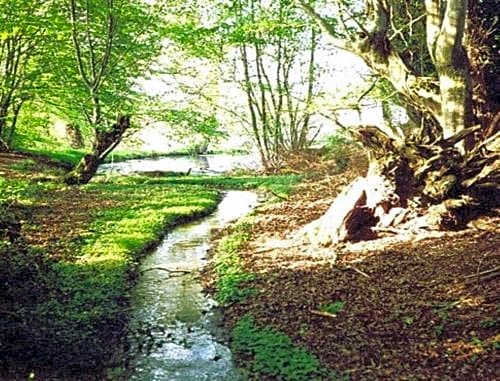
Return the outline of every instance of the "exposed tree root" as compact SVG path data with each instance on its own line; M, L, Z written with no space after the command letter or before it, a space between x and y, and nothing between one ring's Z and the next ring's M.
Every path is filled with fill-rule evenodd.
M366 176L357 178L339 194L329 209L322 217L303 228L300 233L306 236L311 243L317 246L326 246L340 242L366 240L378 237L379 233L388 231L395 234L423 230L446 230L464 227L469 220L500 204L500 153L494 151L500 145L500 134L496 133L466 153L454 146L480 129L476 126L463 130L446 139L441 139L431 144L419 144L407 137L397 140L376 127L366 125L353 132L369 152L369 168Z

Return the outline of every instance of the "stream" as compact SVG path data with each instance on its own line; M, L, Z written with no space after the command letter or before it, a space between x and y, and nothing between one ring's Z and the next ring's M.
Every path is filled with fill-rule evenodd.
M208 217L174 228L157 248L142 261L137 285L132 291L130 299L131 315L129 326L129 356L124 376L126 380L149 381L228 381L241 379L233 362L230 349L219 340L223 335L219 327L219 319L215 301L205 294L197 276L197 271L206 264L212 229L221 228L249 213L256 205L258 201L255 193L247 191L227 191L216 211ZM136 163L126 165L115 163L125 168L135 167L132 172L138 172ZM172 273L164 269L184 270L188 273ZM151 170L151 166L141 163L140 169ZM167 169L162 165L161 170Z
M180 269L197 272L206 262L206 255L209 247L210 233L213 228L220 228L248 213L257 204L257 195L251 192L241 191L229 191L219 205L216 212L203 220L179 226L169 233L160 246L141 263L142 274L131 298L132 313L130 325L131 331L140 333L147 332L147 338L140 335L132 335L130 339L135 357L129 361L127 380L193 381L198 380L216 381L240 379L233 364L230 349L217 341L217 315L214 309L215 303L210 297L204 294L195 273L174 276L159 268Z

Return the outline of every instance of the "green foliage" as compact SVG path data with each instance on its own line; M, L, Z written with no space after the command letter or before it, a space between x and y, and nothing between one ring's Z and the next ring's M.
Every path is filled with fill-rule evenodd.
M138 176L132 176L113 178L103 178L97 181L126 184L159 185L194 185L210 187L221 189L235 189L239 190L248 189L258 189L267 190L276 193L286 195L290 194L296 184L300 181L302 177L298 175L260 176L251 176L245 175L243 176L176 176L160 177Z
M9 168L20 171L27 171L35 169L37 167L37 163L34 160L30 159L25 159L25 160L11 164Z
M500 325L500 319L496 318L489 318L482 320L480 323L481 328L487 328L485 329L492 328L498 328Z
M438 304L433 310L433 312L436 316L436 324L433 328L434 332L438 337L442 335L446 328L446 327L450 322L450 311L460 302L451 300L452 301L448 301Z
M483 348L484 346L484 342L477 337L475 336L471 338L470 343L479 348Z
M408 326L412 325L414 322L414 318L409 316L404 316L402 319L403 323Z
M181 109L173 109L163 110L157 116L157 121L164 121L169 127L176 140L181 141L188 146L187 150L189 154L203 154L207 152L209 142L216 143L229 135L222 129L218 120L213 112L207 111L194 110L192 105Z
M320 368L319 360L303 348L294 345L290 338L270 327L266 327L260 328L256 326L253 316L246 315L238 321L232 332L232 347L234 352L241 356L250 356L252 360L244 365L255 375L255 379L259 379L259 375L265 375L274 379L290 381L317 380L345 380L345 377L341 377L334 373Z
M28 188L28 182L24 180L8 180L4 178L0 177L0 205L4 204L4 205L14 201L17 201L24 198L24 196Z
M108 2L101 0L90 2L76 0L58 8L54 16L54 21L58 27L49 46L51 56L42 58L52 76L43 79L48 91L46 96L52 111L73 123L90 124L94 128L106 128L106 124L115 121L117 112L121 114L133 114L142 106L134 84L138 77L147 75L160 51L161 45L161 20L154 5L137 0ZM76 20L72 20L71 10Z
M30 108L26 107L27 112L21 115L18 123L17 132L14 138L13 145L13 149L23 152L44 156L60 162L68 166L74 166L86 152L82 149L74 149L70 147L68 142L56 138L49 127L49 122L45 119L47 116L40 115L36 116Z
M56 184L48 182L32 182L22 179L7 179L0 177L0 207L7 205L13 204L13 203L21 205L30 205L34 203L40 192L52 190L57 188Z
M352 155L352 151L354 147L354 141L349 139L341 134L334 134L327 137L324 143L323 148L326 153L326 158L332 158L336 161L337 167L338 172L342 172L347 169Z
M215 296L216 300L222 304L227 304L241 300L253 294L255 290L244 286L245 282L249 282L255 278L254 274L247 272L243 267L241 259L238 254L250 237L251 224L247 222L240 222L234 226L233 232L222 239L218 245L216 254L213 260L216 276L216 292Z
M325 312L332 314L336 314L343 310L344 306L345 306L345 302L341 301L336 301L322 304L319 306L319 310Z
M15 132L17 117L24 103L35 96L36 90L34 84L40 73L40 67L37 63L35 57L43 52L47 40L46 33L51 24L48 20L48 14L53 5L52 2L37 0L32 1L22 0L9 1L0 0L0 7L2 11L0 15L0 121L0 139L10 145Z
M76 240L69 242L62 237L60 243L66 245L74 254L74 258L66 258L55 263L47 260L47 254L26 249L12 244L0 247L0 277L9 281L1 286L9 288L1 292L3 306L13 304L12 310L24 318L18 322L7 314L2 335L20 334L20 340L9 340L15 347L5 348L9 355L61 369L100 368L112 360L126 323L126 299L133 273L140 256L160 239L167 228L184 221L207 214L215 208L219 199L218 192L200 186L164 185L117 184L90 184L83 191L99 193L104 199L113 200L109 207L92 212L92 221ZM42 185L0 180L0 196L16 200L36 200ZM23 308L13 305L17 299ZM27 302L28 296L34 299Z

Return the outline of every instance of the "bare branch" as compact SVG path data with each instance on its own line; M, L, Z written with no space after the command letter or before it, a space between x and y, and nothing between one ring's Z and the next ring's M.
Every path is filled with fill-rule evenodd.
M339 49L351 51L351 46L350 48L349 43L336 37L336 33L333 27L320 15L307 3L303 0L295 0L296 4L307 14L318 24L322 31L326 33L329 37L332 45Z

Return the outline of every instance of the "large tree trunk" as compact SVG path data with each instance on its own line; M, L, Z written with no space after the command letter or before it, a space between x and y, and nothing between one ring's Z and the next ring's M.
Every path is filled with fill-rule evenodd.
M103 161L121 141L123 135L130 125L130 116L120 116L115 124L108 131L98 131L92 153L85 155L82 159L65 177L65 182L70 185L85 184L89 182L96 173L99 166Z
M368 126L357 129L355 133L369 153L369 168L366 176L357 179L340 194L324 216L305 227L304 231L313 244L326 245L343 241L375 238L379 232L396 229L443 229L458 228L476 213L500 205L500 154L498 150L500 142L500 133L486 140L470 152L463 154L455 145L476 131L478 127L464 130L447 139L442 139L432 145L416 144L408 140L396 141L376 127Z
M336 46L359 55L375 73L390 82L411 116L416 114L419 128L389 136L376 127L363 127L353 132L369 153L370 166L366 177L358 179L340 195L325 215L304 229L312 241L323 245L342 241L369 238L384 230L430 228L450 228L460 226L477 211L482 211L499 204L500 156L499 150L500 138L498 130L500 115L485 92L481 92L482 67L471 53L472 49L464 47L467 10L472 7L476 16L469 25L470 34L477 39L486 24L478 24L478 9L464 0L426 0L421 16L409 16L402 29L395 26L396 16L394 12L395 0L365 0L365 23L358 25L357 34L345 29L352 39L339 40L337 30L305 0L295 0L331 38ZM419 40L425 37L427 48L425 53L402 37L397 44L394 39L420 19L425 20ZM419 70L405 58L402 46L425 61L428 68ZM483 115L474 115L479 103ZM472 56L474 66L472 71L469 60ZM343 3L338 1L339 7L348 7Z

